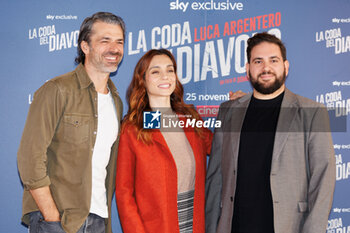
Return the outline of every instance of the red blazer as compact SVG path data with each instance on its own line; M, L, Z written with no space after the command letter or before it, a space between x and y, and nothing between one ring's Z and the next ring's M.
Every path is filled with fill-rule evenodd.
M116 199L120 220L124 233L172 233L179 232L177 206L177 171L175 162L163 136L159 130L154 130L152 133L153 144L147 145L137 139L135 127L127 124L120 137L119 148L117 162L116 185ZM204 138L199 137L197 133L192 129L184 129L187 138L192 148L196 163L194 204L193 223L193 233L205 233L205 186L206 164L206 155L210 153L212 136L212 132L206 129L203 134Z

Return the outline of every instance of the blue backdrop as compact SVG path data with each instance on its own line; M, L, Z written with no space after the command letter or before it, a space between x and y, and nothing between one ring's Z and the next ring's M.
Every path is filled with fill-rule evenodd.
M228 99L227 91L240 89L248 93L252 90L245 77L246 40L256 32L267 31L275 34L283 40L287 48L287 57L290 62L290 71L287 81L287 87L294 92L323 103L330 109L337 107L343 107L342 115L347 116L350 110L350 0L293 1L255 0L132 0L128 1L116 0L79 0L73 1L16 0L1 2L0 17L1 39L1 54L0 58L2 87L0 92L1 126L0 142L1 152L1 191L0 232L27 232L26 228L20 224L22 189L17 169L16 155L28 110L33 94L46 80L75 69L74 61L79 27L84 18L98 11L109 11L122 17L126 21L127 29L124 59L116 75L111 77L123 98L137 60L149 49L162 47L172 50L177 60L179 68L179 77L184 85L186 102L196 105L204 117L214 115L219 104ZM337 180L333 203L327 231L339 233L350 232L350 182L350 135L346 126L344 132L333 132L333 138L337 164ZM113 210L113 232L121 232L115 204ZM125 100L124 114L128 108Z

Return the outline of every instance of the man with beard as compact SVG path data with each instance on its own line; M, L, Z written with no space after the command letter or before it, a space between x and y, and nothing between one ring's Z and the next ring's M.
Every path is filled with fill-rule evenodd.
M335 180L335 159L327 111L324 106L304 97L294 94L285 87L285 81L289 68L289 63L286 58L286 49L282 42L276 37L267 33L258 33L248 40L247 55L248 61L246 65L247 75L253 88L253 93L236 100L223 103L220 107L218 118L222 123L222 128L215 132L206 180L206 233L318 233L326 231L328 217L332 203Z
M86 232L94 233L111 232L111 205L115 184L116 151L118 144L118 135L123 106L116 88L110 79L110 73L116 71L119 64L122 60L125 34L125 26L123 20L118 16L105 12L99 12L85 19L81 26L78 41L78 56L75 61L79 64L75 70L50 80L37 90L30 108L18 153L18 168L24 186L23 203L23 222L29 226L29 232L48 232L52 233L61 232L75 233Z

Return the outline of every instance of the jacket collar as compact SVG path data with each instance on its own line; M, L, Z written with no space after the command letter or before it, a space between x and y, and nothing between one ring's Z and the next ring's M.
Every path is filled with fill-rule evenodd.
M89 76L88 75L84 66L81 62L74 71L76 72L79 84L82 89L85 88L90 87L88 86L93 85L93 83ZM119 94L115 86L109 77L108 82L108 86L111 92L114 96L118 96Z
M117 89L109 77L108 82L109 83L107 83L112 95L117 96L119 96L119 94L117 90Z
M248 101L248 103L249 103L253 93L251 92L238 99L238 102L242 104Z
M297 103L297 99L294 93L289 90L290 89L285 88L284 95L281 105L281 109L278 121L277 126L276 132L288 132L288 130L296 113L296 109L298 105ZM236 130L241 129L242 124L245 117L246 111L249 105L250 101L252 97L252 93L249 93L238 100L238 105L234 106L236 107L236 111L240 110L239 114L235 113L232 117L231 123L233 127L234 125Z
M89 87L92 83L92 82L87 73L83 64L81 63L80 63L75 70L79 84L81 88L85 88Z

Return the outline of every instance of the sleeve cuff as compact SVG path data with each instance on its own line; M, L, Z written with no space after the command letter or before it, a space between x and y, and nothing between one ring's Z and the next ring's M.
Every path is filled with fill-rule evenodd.
M51 183L49 176L45 176L45 177L41 179L36 181L23 183L24 189L27 190L31 190L47 186L49 186Z

